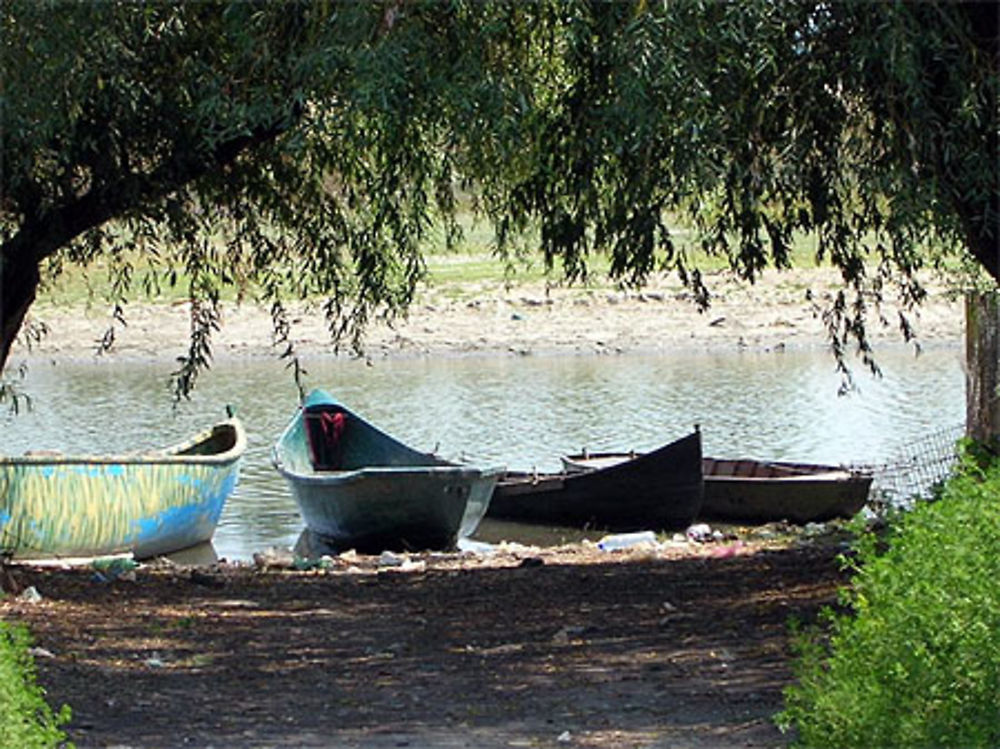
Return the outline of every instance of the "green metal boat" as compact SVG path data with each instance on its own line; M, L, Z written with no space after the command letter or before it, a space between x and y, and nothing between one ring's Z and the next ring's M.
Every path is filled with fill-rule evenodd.
M485 514L501 468L483 469L450 462L437 456L412 449L365 421L322 390L314 390L308 395L272 448L274 466L289 484L308 530L333 549L375 553L385 550L447 549L454 547L458 539L472 534Z
M0 551L16 558L89 557L131 553L138 559L164 555L211 540L226 501L237 485L240 459L246 448L246 434L240 421L232 417L175 446L160 450L108 456L69 456L47 451L12 457L0 456Z

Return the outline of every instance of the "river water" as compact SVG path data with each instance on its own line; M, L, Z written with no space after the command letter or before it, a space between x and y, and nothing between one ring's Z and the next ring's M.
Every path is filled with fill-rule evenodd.
M878 352L883 377L873 378L857 364L858 391L839 396L840 376L826 350L755 353L588 356L477 356L375 360L318 359L307 363L309 385L324 387L355 411L411 446L448 457L516 468L558 469L561 454L582 450L651 449L701 426L705 455L867 464L885 462L927 433L960 424L964 417L964 379L961 348L941 345L915 356L911 348L895 347ZM228 504L213 542L219 557L242 560L271 545L292 546L303 528L293 500L269 460L270 446L297 406L297 391L290 374L277 359L221 360L203 376L192 399L174 407L169 388L170 365L98 360L80 363L33 361L20 387L34 398L31 411L0 416L0 451L10 454L47 447L65 452L104 453L170 445L224 416L226 405L232 405L247 427L249 443L238 488Z

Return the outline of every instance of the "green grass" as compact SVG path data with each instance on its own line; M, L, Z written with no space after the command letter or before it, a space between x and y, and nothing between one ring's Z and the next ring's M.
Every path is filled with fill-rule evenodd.
M778 717L779 726L795 730L799 747L1000 747L1000 553L1000 459L984 467L968 456L960 473L946 484L940 500L907 513L886 541L863 535L851 587L845 594L846 613L827 612L825 626L798 635L797 683L786 690L786 708Z
M530 235L525 241L526 249L505 260L494 252L492 229L484 221L474 221L468 214L459 218L463 237L456 247L446 248L442 231L433 230L425 243L424 258L427 270L425 288L447 298L462 299L471 295L476 287L503 288L507 286L546 283L558 285L566 282L559 260L552 269L546 269L543 256ZM111 262L102 255L85 268L67 265L59 275L46 277L46 283L39 296L39 302L62 306L105 305L112 296ZM187 278L180 272L171 286L137 251L123 256L133 268L131 290L127 297L134 302L176 303L187 299ZM589 288L613 289L618 283L609 277L610 259L606 253L594 252L587 259ZM815 268L815 238L799 235L795 240L791 257L792 267ZM729 269L729 260L721 255L710 256L688 248L688 264L707 274ZM222 289L222 300L231 301L236 298L236 289L230 286ZM683 246L689 235L680 229L676 238L679 246ZM152 293L146 291L146 281L151 282Z
M30 654L31 638L25 627L0 621L0 747L17 747L21 749L38 749L60 746L73 746L66 743L66 736L59 726L69 721L71 715L70 710L66 705L54 712L45 700L44 691L37 685L33 658Z

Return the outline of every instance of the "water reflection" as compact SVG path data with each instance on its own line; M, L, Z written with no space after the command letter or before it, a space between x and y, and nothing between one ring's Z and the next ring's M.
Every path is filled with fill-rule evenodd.
M461 457L518 468L558 469L560 454L581 450L649 449L686 434L696 422L702 426L706 454L839 463L884 461L905 444L935 429L960 423L964 413L964 380L959 347L940 347L915 357L909 349L892 349L879 353L885 377L875 380L858 371L860 391L838 398L839 377L827 352L807 352L597 357L482 357L362 361L323 360L308 363L311 382L331 390L356 411L409 444L453 458ZM33 412L0 417L4 435L0 447L6 453L49 447L69 452L112 452L172 444L222 416L230 403L247 425L249 446L238 489L226 509L213 545L221 558L244 559L270 545L292 546L303 528L287 487L270 465L270 446L295 408L298 393L282 363L272 360L224 360L205 374L191 400L174 407L169 394L169 365L95 361L91 363L33 363L24 387L36 399ZM491 529L493 541L510 529Z

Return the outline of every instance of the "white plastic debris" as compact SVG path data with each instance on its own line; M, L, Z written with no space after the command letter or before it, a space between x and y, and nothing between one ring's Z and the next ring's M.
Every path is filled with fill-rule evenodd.
M712 528L707 524L701 523L691 525L687 528L686 533L687 539L698 542L706 542L712 540Z
M378 560L378 567L401 567L408 559L407 557L396 554L390 551L383 551Z
M607 535L603 537L597 542L597 546L603 551L611 551L635 548L637 547L650 548L655 548L659 546L654 531L641 531L637 532Z
M42 597L38 590L33 586L29 586L23 590L16 600L28 603L38 603L42 601Z
M496 545L467 538L460 538L457 542L457 547L461 553L476 555L492 555L496 553L498 548Z
M422 572L426 571L426 562L423 560L413 560L407 559L397 568L401 572Z

